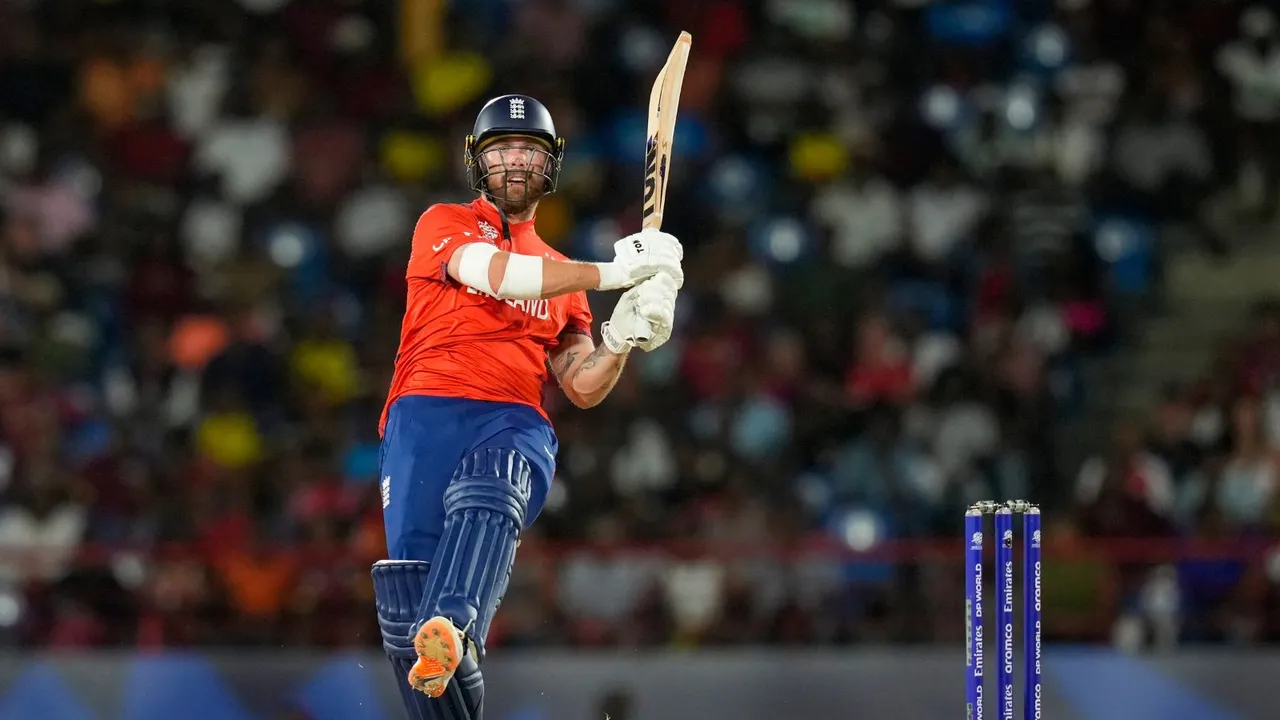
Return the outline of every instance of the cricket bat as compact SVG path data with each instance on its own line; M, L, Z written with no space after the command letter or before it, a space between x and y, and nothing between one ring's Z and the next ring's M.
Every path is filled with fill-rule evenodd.
M681 89L693 38L689 32L681 32L664 65L659 72L652 87L649 102L643 192L642 230L657 230L661 228L671 165L671 154Z

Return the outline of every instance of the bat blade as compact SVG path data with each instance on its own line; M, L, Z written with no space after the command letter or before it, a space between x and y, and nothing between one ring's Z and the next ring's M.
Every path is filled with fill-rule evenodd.
M645 159L644 196L642 215L642 229L657 229L661 227L671 167L671 155L681 90L692 42L690 33L682 32L673 47L664 66L657 75L650 94Z
M677 117L680 93L692 43L691 33L682 32L673 47L666 62L659 72L651 89L648 113L642 212L642 230L656 230L661 228L671 167L671 154ZM636 338L645 343L654 335L651 327Z

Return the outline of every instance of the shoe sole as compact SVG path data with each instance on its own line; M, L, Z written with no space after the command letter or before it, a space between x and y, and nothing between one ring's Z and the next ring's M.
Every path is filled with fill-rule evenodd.
M461 660L462 649L457 630L451 621L442 617L434 617L426 622L417 632L414 639L414 647L419 658L409 672L408 681L413 688L433 698L438 698L444 693Z

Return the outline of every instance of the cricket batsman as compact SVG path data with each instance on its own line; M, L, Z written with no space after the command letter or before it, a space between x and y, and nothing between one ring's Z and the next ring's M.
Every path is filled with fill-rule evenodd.
M633 347L650 352L670 338L677 292L683 281L681 244L671 234L648 230L617 241L612 262L572 262L543 242L534 229L538 199L555 190L565 146L546 107L529 96L507 95L492 99L480 110L463 150L470 187L480 196L468 204L437 204L425 210L415 228L407 270L407 303L392 383L381 421L380 478L389 559L376 563L372 571L380 628L409 716L415 720L481 720L483 705L482 661L486 634L508 584L520 535L541 511L552 480L558 441L541 403L544 385L553 374L569 400L582 409L598 405L612 390ZM585 291L627 288L601 329L602 343L596 347Z

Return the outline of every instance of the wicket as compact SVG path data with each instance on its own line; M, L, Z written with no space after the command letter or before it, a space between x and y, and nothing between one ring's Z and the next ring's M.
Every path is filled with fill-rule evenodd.
M1025 720L1039 720L1041 716L1041 671L1042 639L1041 604L1041 520L1039 508L1027 501L1016 500L1002 503L990 501L976 502L965 513L966 637L966 716L969 720L982 720L984 716L984 583L983 585L985 515L994 515L997 615L999 645L997 678L999 719L1015 720L1014 659L1014 513L1023 515L1023 603L1024 669L1023 716Z

